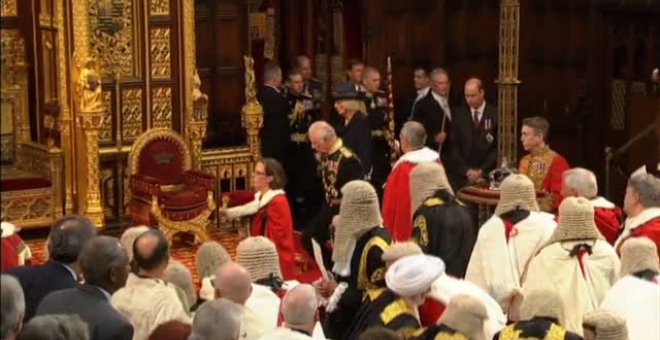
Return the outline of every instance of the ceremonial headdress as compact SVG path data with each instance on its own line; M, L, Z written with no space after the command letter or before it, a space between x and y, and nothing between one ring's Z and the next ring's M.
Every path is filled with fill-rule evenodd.
M146 226L142 225L140 226L136 226L127 228L122 234L120 238L120 242L127 253L130 262L133 258L133 245L136 238L141 234L149 230L150 228Z
M383 251L382 260L386 262L395 261L404 257L412 255L418 255L423 253L422 249L415 242L411 241L405 242L396 242Z
M656 272L660 272L659 258L657 251L657 247L653 241L645 237L634 237L626 240L622 245L620 250L621 254L621 264L620 277L633 274L645 270L651 270Z
M529 320L535 317L549 318L554 319L561 325L564 320L564 313L563 315L564 306L560 296L557 292L547 289L536 289L526 293L520 306L520 320Z
M445 265L441 259L436 257L422 254L423 255L412 255L401 258L388 268L385 278L386 284L388 288L398 295L404 297L413 297L424 293L430 290L431 286L436 279L444 273Z
M526 176L521 174L511 174L505 178L499 186L500 192L500 198L497 206L495 210L495 215L501 215L517 208L532 211L540 211L536 198L536 194L533 182Z
M594 208L592 204L588 199L581 197L569 197L564 199L559 208L559 221L549 243L580 240L589 240L602 239L594 220Z
M198 274L201 278L213 276L218 268L232 259L226 249L220 244L214 241L204 243L198 248L195 261Z
M444 167L436 162L422 162L415 167L410 174L411 218L426 199L434 195L437 190L445 189L453 194L453 191L447 177Z
M451 299L445 310L439 320L439 323L447 326L473 340L485 340L484 327L484 322L489 318L484 304L478 299L474 297L466 295L457 295Z
M373 227L381 225L383 221L381 215L376 191L370 183L360 180L355 180L347 183L341 188L342 196L339 214L337 218L333 220L335 224L335 240L332 258L334 262L340 262L347 261L350 257L351 240L358 238Z
M592 330L596 335L595 340L628 340L628 333L625 319L611 312L604 310L595 310L585 315L583 321L583 327Z
M268 238L261 236L253 236L245 239L238 244L237 249L237 255L236 262L248 270L252 281L256 281L262 279L267 278L272 274L282 279L282 277L278 254L275 244Z

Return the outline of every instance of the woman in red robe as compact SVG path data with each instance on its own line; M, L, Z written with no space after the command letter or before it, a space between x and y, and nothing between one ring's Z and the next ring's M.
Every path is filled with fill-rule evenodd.
M282 165L277 161L271 158L266 158L256 163L253 173L253 185L256 192L253 200L245 204L227 209L220 209L220 214L225 215L229 218L236 218L246 216L252 216L250 231L250 236L264 236L270 239L275 245L278 251L283 280L292 280L295 276L295 258L293 232L293 225L290 206L283 189L286 182L286 177Z

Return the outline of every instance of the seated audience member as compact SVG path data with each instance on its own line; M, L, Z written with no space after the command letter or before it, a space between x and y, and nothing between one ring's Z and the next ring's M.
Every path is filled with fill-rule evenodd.
M596 226L607 242L613 245L619 234L623 219L623 214L621 209L603 197L598 195L597 179L593 172L582 168L574 168L564 172L562 194L563 197L583 197L590 200L595 210L594 214Z
M110 305L110 298L113 293L125 285L129 270L129 262L126 252L116 238L107 236L97 236L86 243L79 256L79 264L86 283L76 287L54 292L46 296L39 305L36 315L61 314L71 314L78 315L89 326L89 339L94 340L131 340L133 335L133 326Z
M616 252L602 237L595 226L593 205L586 199L581 197L571 197L565 199L559 207L559 222L555 231L548 242L531 261L528 268L522 290L523 296L528 292L537 289L548 289L556 291L565 303L566 329L576 333L582 333L582 319L583 315L596 309L618 277L620 262Z
M134 259L139 269L137 274L129 273L125 286L114 293L111 299L112 306L121 314L130 321L134 328L134 339L146 339L158 325L171 320L177 320L190 323L190 318L187 314L174 288L163 280L163 276L169 262L169 246L164 234L160 230L150 229L137 237L133 246Z
M390 329L380 326L378 326L369 328L361 334L357 339L360 340L404 340L402 335Z
M440 156L436 151L432 150L425 146L427 135L423 125L415 121L411 121L404 124L399 135L400 147L403 154L393 166L392 170L387 179L384 192L382 208L383 224L390 232L395 241L407 241L411 237L412 231L412 218L410 190L410 174L414 167L423 162L438 162Z
M284 322L283 326L261 337L260 340L295 340L312 339L315 327L318 317L318 302L316 292L314 287L308 284L301 284L288 291L282 301L282 311Z
M384 277L385 265L382 259L383 251L391 244L391 237L388 231L383 227L376 192L370 183L360 180L354 180L344 185L341 190L343 196L340 207L339 215L334 220L334 244L332 256L334 263L332 270L337 278L324 280L317 284L317 289L321 296L328 298L327 313L324 323L324 332L330 338L345 338L347 330L353 320L362 302L364 292L371 289L381 288L385 286Z
M474 340L489 340L493 337L485 337L484 324L488 317L486 309L479 299L466 295L456 295L449 303L445 311L438 321L438 325L425 330L417 339L422 340L429 340L450 338L460 338Z
M53 315L43 315L34 317L29 322L24 325L23 329L16 338L16 340L69 340L73 339L80 340L89 340L89 332L86 323L77 315L55 314Z
M562 174L570 168L568 163L564 157L549 148L548 143L547 145L550 125L545 118L537 116L523 119L521 134L521 140L524 150L529 153L521 158L519 165L519 173L528 176L532 181L536 189L545 191L548 195L540 203L542 210L552 212L556 211L562 199Z
M614 245L618 250L627 238L634 237L645 236L653 241L660 252L660 179L649 174L645 174L632 177L629 180L624 201L624 208L627 218L624 223L624 230Z
M149 337L149 340L188 340L189 337L192 330L192 326L190 324L179 321L173 320L164 323L155 328Z
M520 320L505 327L501 332L497 333L493 339L500 340L537 339L547 339L576 340L582 339L578 334L568 331L563 327L565 320L564 314L565 310L564 305L558 293L552 290L543 289L529 291L525 296L520 306L519 317ZM556 338L552 336L556 334Z
M439 257L446 263L446 274L456 277L463 278L476 240L476 226L468 209L456 200L442 165L434 162L420 163L410 174L410 192L413 216L412 215L413 225L412 239L419 244L425 253Z
M252 284L249 273L244 267L235 262L229 262L218 269L215 280L216 294L217 298L224 298L238 305L240 312L240 329L241 339L253 340L258 338L270 331L276 327L276 322L268 323L266 319L261 315L262 310L255 310L246 306L246 302L252 293Z
M0 330L0 339L7 340L14 339L21 329L23 324L23 320L25 312L25 301L23 292L19 282L13 277L9 275L3 274L0 277L1 300L0 307L1 305L0 315L1 319Z
M626 320L619 316L610 312L603 310L596 310L585 315L582 325L584 333L584 340L628 340L628 333L626 325ZM642 338L631 338L634 339L658 339L656 338L651 338L649 334L645 334ZM656 321L656 329L657 327L657 319Z
M136 238L141 234L150 229L149 227L142 225L136 226L127 228L122 234L120 238L120 241L122 245L127 252L128 258L131 265L131 272L137 272L137 267L133 259L133 244Z
M185 310L188 314L197 304L197 295L195 291L192 275L189 269L181 263L177 261L171 260L168 265L164 273L163 280L173 285L182 304Z
M286 183L286 176L282 165L274 159L266 158L256 163L253 175L253 185L256 191L254 200L244 205L220 210L220 214L225 214L230 218L252 215L252 221L249 234L253 236L264 236L270 239L275 245L279 254L280 263L284 280L292 279L295 274L293 227L291 212L288 200L283 189Z
M26 322L35 314L37 308L43 297L52 292L78 286L80 272L78 257L83 245L97 233L97 229L89 219L83 216L69 215L55 222L50 231L48 245L49 259L45 264L34 266L27 266L15 268L7 273L16 277L20 283L25 294L26 311L25 316Z
M28 263L32 256L30 248L27 246L18 234L18 229L12 224L8 222L2 222L1 225L2 233L1 238L2 246L2 266L1 268L2 272L6 272L14 268L28 264Z
M409 337L421 327L417 309L424 303L433 283L444 272L444 265L439 258L426 255L412 255L397 260L387 271L385 276L387 288L368 290L365 295L364 301L347 333L349 336L345 339L355 339L368 328L374 326L383 326L401 333L405 337Z
M241 313L238 305L224 298L205 302L200 306L195 314L192 325L192 332L187 340L237 340L241 338Z
M237 263L246 268L249 273L252 284L252 292L245 305L253 311L258 311L260 315L266 320L268 325L276 326L280 307L280 297L285 293L282 289L282 283L277 251L274 244L268 239L261 236L250 237L240 242L237 248Z
M550 238L556 225L552 215L540 212L536 199L534 185L530 179L524 175L512 174L505 178L500 185L500 198L493 215L479 230L476 243L469 261L465 278L485 291L499 303L507 313L513 298L521 287L523 274L529 262L538 251Z
M455 278L449 275L443 274L438 277L433 284L431 290L424 303L419 309L420 321L423 326L428 327L435 326L438 320L442 315L446 307L456 295L467 295L479 300L485 306L488 317L484 325L484 331L487 338L490 339L497 332L503 328L506 323L506 319L499 304L483 290L470 282ZM389 267L398 259L411 255L422 254L422 250L413 242L405 242L403 243L395 243L386 250L383 255L383 259Z
M231 257L225 248L219 243L215 241L204 242L198 249L195 260L197 273L201 280L201 285L199 295L201 300L209 301L215 299L215 288L212 282L215 276L217 269L226 263L231 261Z
M660 327L657 326L660 319L660 270L659 259L656 245L646 237L638 237L626 241L621 248L621 266L619 279L608 291L600 306L603 309L613 311L626 319L628 331L630 339L660 339Z

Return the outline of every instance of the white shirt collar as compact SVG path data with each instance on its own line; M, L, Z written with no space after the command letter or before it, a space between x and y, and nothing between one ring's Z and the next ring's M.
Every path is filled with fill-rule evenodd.
M427 95L430 89L430 87L428 86L426 87L425 87L416 91L417 93L416 101L420 100L422 98Z
M471 116L473 116L475 111L478 112L479 118L483 117L484 112L486 104L486 101L484 101L480 106L480 107L476 109L476 110L470 107Z

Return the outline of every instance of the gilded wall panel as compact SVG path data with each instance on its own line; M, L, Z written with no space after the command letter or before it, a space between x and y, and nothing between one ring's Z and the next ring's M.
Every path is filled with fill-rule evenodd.
M101 170L100 178L101 184L101 190L102 204L104 212L104 216L109 217L115 217L115 195L114 188L115 182L112 168L105 168Z
M121 135L123 140L136 139L142 132L142 89L127 89L122 90L121 107L122 127L122 131Z
M44 101L46 103L58 102L57 81L56 64L54 44L55 36L55 32L49 31L42 31L42 44L43 66L43 79Z
M172 114L173 110L172 103L172 91L171 87L157 87L151 89L151 99L152 107L151 111L152 115L152 127L165 127L172 128Z
M118 74L123 77L139 77L139 54L138 47L140 43L138 31L138 18L134 15L136 7L136 0L89 0L88 6L91 54L99 60L105 76L114 78Z
M102 142L112 141L112 124L114 120L114 116L112 114L112 92L108 91L103 91L103 102L105 109L106 107L105 113L106 117L104 119L105 124L100 128L99 133L99 140Z
M17 8L17 0L0 0L0 14L2 17L6 17L17 16L18 13Z
M170 36L170 28L152 28L150 31L150 40L151 72L151 76L155 78L169 78L171 74L171 59Z
M170 10L169 6L171 1L167 0L149 0L149 4L150 4L149 8L151 17L152 16L169 16Z
M39 24L43 28L50 28L54 27L53 8L53 0L40 0Z

